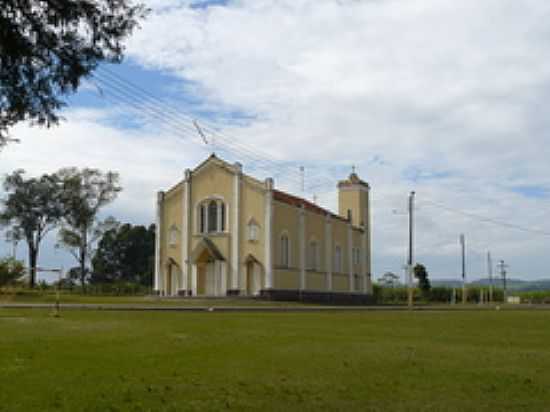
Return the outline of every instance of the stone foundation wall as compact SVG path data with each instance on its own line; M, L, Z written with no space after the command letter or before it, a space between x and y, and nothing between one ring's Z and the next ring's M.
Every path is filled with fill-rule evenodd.
M371 305L375 303L374 296L361 293L337 292L311 291L274 289L273 289L263 290L262 289L260 297L264 299L276 301L294 301L308 303L318 303L330 305Z

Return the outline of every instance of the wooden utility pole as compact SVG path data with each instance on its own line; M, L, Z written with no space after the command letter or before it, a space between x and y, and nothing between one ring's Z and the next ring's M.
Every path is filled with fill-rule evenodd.
M461 234L460 237L461 250L462 264L462 303L464 304L467 302L466 279L465 256L465 238L464 234Z
M411 190L409 197L408 207L409 217L409 240L408 259L407 263L408 275L408 306L411 310L413 306L413 269L414 255L413 251L414 229L414 202L415 192Z
M508 265L504 263L504 260L500 260L497 266L498 266L503 284L503 298L505 304L507 300L507 288L506 277Z

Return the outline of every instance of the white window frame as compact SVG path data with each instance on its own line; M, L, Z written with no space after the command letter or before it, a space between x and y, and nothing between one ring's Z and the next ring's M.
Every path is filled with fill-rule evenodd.
M196 229L195 233L204 235L213 234L227 233L229 225L229 209L228 205L221 196L210 196L196 203L195 209L196 219L195 218ZM209 206L212 201L215 201L217 206L216 213L216 223L215 230L209 232ZM204 230L201 231L201 209L204 208ZM222 204L224 209L223 230L222 229Z

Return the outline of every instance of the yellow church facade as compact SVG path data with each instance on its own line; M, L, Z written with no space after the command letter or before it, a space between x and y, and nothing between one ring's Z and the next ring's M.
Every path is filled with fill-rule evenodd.
M339 197L339 213L335 214L311 202L276 189L273 179L258 180L244 173L240 163L231 164L213 155L192 170L186 170L183 180L167 191L157 193L155 265L154 290L162 296L273 296L305 293L365 295L372 293L369 186L353 172L349 178L338 183Z

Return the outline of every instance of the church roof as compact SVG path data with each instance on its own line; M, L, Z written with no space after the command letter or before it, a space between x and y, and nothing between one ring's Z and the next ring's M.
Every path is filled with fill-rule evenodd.
M307 200L290 194L285 192L274 189L273 192L273 199L290 205L296 207L304 207L304 209L324 216L328 215L333 218L348 222L347 219L315 204Z

